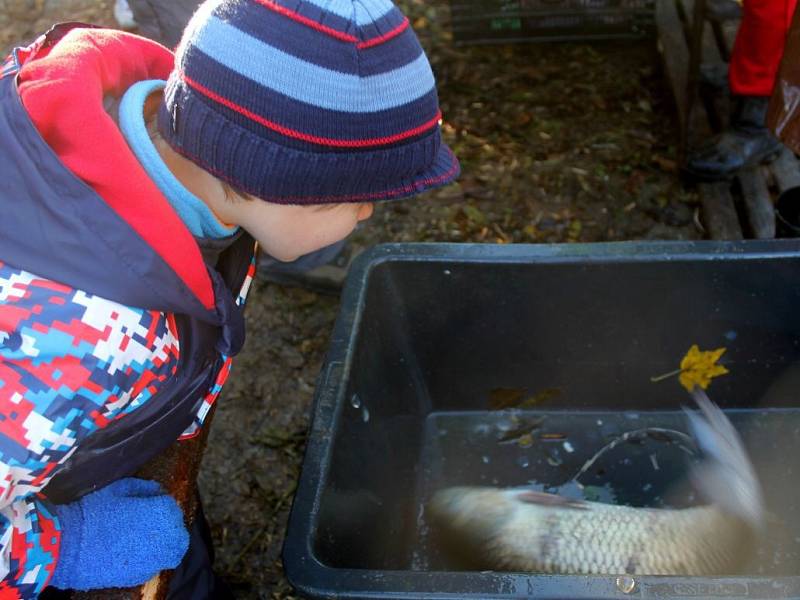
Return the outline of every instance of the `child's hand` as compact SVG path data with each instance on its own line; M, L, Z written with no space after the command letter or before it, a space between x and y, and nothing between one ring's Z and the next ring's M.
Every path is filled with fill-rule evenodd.
M146 582L161 570L177 567L188 548L189 537L184 525L182 512L173 498L163 492L157 482L127 478L115 482L72 503L55 507L62 529L60 555L50 585L63 589L85 590L112 587L132 587Z

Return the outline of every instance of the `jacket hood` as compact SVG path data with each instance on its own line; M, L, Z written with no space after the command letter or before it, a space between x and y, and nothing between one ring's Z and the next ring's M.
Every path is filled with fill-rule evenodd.
M74 28L53 44L47 44L23 64L17 76L0 79L0 197L0 260L42 276L124 304L147 309L188 314L217 325L226 321L233 307L219 275L206 267L195 239L136 159L103 103L107 96L119 98L131 84L144 79L166 78L174 63L170 51L147 39L114 30Z

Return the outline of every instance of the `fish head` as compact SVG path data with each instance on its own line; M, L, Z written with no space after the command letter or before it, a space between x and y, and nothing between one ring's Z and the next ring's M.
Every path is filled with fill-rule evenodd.
M491 553L486 550L502 535L516 509L515 502L500 489L475 487L452 487L441 490L434 494L427 506L426 511L435 542L454 568L473 570L482 570L495 568Z
M471 537L482 539L493 536L508 520L514 511L514 503L503 491L495 488L465 487L452 487L438 491L427 506L432 521L437 527L452 531L468 532Z
M503 554L490 550L505 540L524 538L524 544L537 549L547 535L547 517L555 510L568 510L573 501L548 494L534 492L528 488L501 489L485 487L452 487L441 490L434 495L427 507L427 514L436 540L450 558L454 558L460 566L478 569L502 567Z

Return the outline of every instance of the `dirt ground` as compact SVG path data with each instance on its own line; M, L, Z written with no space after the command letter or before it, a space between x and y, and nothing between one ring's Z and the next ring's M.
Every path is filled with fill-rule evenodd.
M414 201L378 206L370 223L353 236L360 246L389 241L432 241L506 243L535 242L584 242L639 239L694 239L703 235L696 224L697 198L679 184L675 162L676 127L653 39L632 43L579 44L573 43L459 48L452 45L446 26L447 5L443 2L402 1L430 55L439 83L445 137L461 160L463 173L459 183ZM200 481L207 513L217 543L218 569L242 598L293 598L292 592L281 571L280 554L285 525L302 458L315 381L338 309L338 298L272 285L256 284L248 301L248 340L220 400ZM111 0L0 0L0 49L30 39L58 20L79 20L112 25Z

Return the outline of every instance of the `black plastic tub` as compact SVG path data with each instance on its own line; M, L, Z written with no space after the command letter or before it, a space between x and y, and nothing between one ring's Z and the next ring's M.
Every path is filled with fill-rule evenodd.
M533 246L419 244L378 246L363 254L352 268L318 387L305 460L284 548L284 565L289 580L303 595L314 598L560 598L800 598L800 496L794 479L800 470L800 241L777 240L768 242L676 242ZM675 376L656 383L650 378L674 370L693 343L703 350L726 347L722 362L731 372L714 380L708 391L740 430L762 481L775 528L744 575L709 578L637 576L623 583L616 575L576 576L482 572L449 562L431 538L424 507L434 490L451 485L535 486L558 490L608 439L635 428L656 426L687 430L681 408L690 400ZM620 445L581 481L610 492L615 501L640 506L692 503L692 494L664 501L668 487L683 477L689 460L657 446ZM502 440L509 421L541 418L555 442L516 443ZM514 389L536 400L524 408L496 410L498 394L514 396Z

